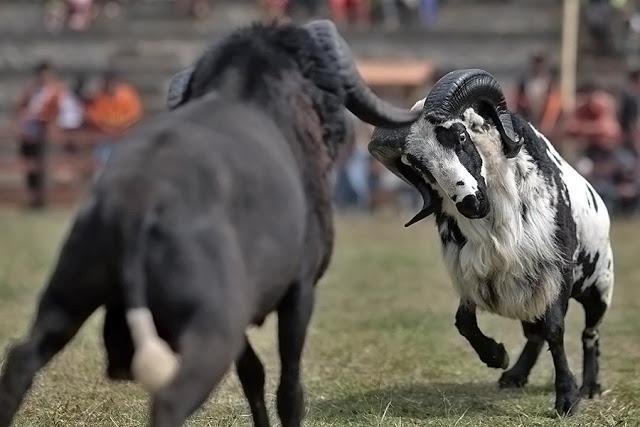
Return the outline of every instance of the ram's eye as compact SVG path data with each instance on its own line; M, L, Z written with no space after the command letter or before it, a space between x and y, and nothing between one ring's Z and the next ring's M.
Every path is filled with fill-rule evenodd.
M465 142L467 138L466 133L462 132L458 136L460 144Z

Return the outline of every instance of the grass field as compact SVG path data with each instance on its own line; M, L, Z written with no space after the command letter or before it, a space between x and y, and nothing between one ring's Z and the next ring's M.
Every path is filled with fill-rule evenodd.
M402 229L403 217L389 216L372 218L348 217L338 219L338 242L332 266L318 288L316 309L304 358L307 395L306 426L631 426L640 424L640 221L616 222L613 232L617 279L612 308L601 330L603 384L608 391L597 401L583 401L580 414L566 421L553 417L553 373L550 355L545 351L524 391L499 391L495 383L500 372L484 366L452 325L457 299L443 269L432 227L428 224ZM147 397L137 385L110 383L103 378L104 356L99 333L103 313L96 314L67 349L42 371L14 423L18 426L139 426L146 420ZM0 213L0 344L3 349L25 332L33 311L35 300L52 263L69 218L65 211L33 216L5 210ZM194 426L242 426L252 424L236 378L232 373L204 408L188 424ZM272 416L278 369L273 318L250 335L268 370L268 400ZM483 314L480 321L487 334L505 343L514 361L524 341L517 322ZM575 303L570 309L567 338L570 362L577 376L581 373L581 351L582 311Z

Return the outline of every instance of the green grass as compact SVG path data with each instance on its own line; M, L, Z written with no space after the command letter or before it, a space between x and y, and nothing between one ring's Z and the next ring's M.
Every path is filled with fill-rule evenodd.
M499 391L495 385L499 372L485 367L452 325L457 300L440 261L439 250L430 223L403 229L404 215L368 218L350 217L338 219L338 240L331 268L318 287L316 308L304 357L307 398L306 426L629 426L640 425L640 241L639 221L616 222L613 232L617 280L612 307L601 330L602 374L607 393L597 401L583 401L580 414L564 421L553 416L553 372L549 353L544 352L524 391ZM66 350L41 372L14 423L18 426L139 426L146 420L147 397L137 385L107 382L104 378L104 355L99 332L103 313L97 313ZM65 211L33 216L4 210L0 215L0 343L3 348L21 337L28 327L38 294L51 267L69 219ZM189 424L193 426L250 426L250 418L235 375L231 374ZM260 330L251 331L251 337L267 368L268 382L267 397L271 415L275 416L274 397L279 365L275 349L274 318L270 318ZM519 325L514 321L483 314L479 320L486 333L505 343L514 361L523 343ZM571 304L566 337L571 366L579 378L581 370L581 335L583 315L579 306Z

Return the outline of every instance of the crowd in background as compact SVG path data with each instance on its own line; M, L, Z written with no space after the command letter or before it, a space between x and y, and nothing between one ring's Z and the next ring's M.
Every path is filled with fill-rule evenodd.
M552 141L560 153L583 175L589 179L614 214L626 214L640 211L640 70L630 70L627 82L621 93L617 95L603 87L593 83L585 83L578 88L575 108L566 115L562 110L562 102L557 72L549 68L545 56L537 55L532 58L528 73L520 81L513 101L516 111L532 122Z
M13 120L21 158L24 166L25 180L29 207L37 209L44 207L46 203L46 157L51 144L59 145L69 160L70 173L82 173L90 176L98 165L105 162L111 149L113 140L120 136L141 119L143 112L142 102L136 89L119 78L114 70L106 70L99 78L93 90L88 90L86 76L78 76L72 85L66 85L49 62L42 62L35 67L32 78L24 89L15 107L15 116ZM76 157L83 160L87 156L77 156L86 150L93 151L90 163L72 161Z
M533 56L514 88L508 95L511 108L529 120L548 137L565 158L582 174L588 178L614 214L626 214L640 211L640 69L630 71L626 85L620 93L591 83L579 86L575 110L564 112L558 71L542 53ZM106 71L91 88L87 76L78 76L72 84L66 86L49 63L42 63L35 69L33 78L17 105L15 122L19 143L19 151L25 166L25 180L31 207L42 207L45 203L44 166L47 143L59 144L71 160L81 150L91 150L93 164L71 164L78 172L89 174L108 157L112 141L138 121L143 113L139 94L133 86L123 81L112 71ZM373 128L354 119L355 139L341 154L335 176L335 199L337 206L344 209L373 210L390 205L401 209L420 202L415 191L368 156L367 145ZM282 19L289 15L316 16L327 13L339 24L366 27L375 22L394 29L412 19L428 27L437 20L439 0L258 0L267 18ZM608 54L625 45L620 37L614 37L614 15L624 21L625 37L640 32L640 16L627 0L584 0L587 26L594 48ZM67 28L78 31L87 30L98 15L116 16L126 4L137 0L52 0L48 6L47 21L51 29ZM199 18L215 12L216 0L176 0L175 5L184 15ZM432 84L444 73L435 72Z
M640 213L640 70L632 70L623 91L618 95L600 86L589 83L582 85L578 90L575 110L564 113L557 68L551 67L544 55L537 54L532 57L526 71L519 80L510 97L511 108L535 125L555 146L558 151L583 175L592 183L614 215ZM336 176L336 204L343 209L355 209L374 210L387 204L401 208L420 202L414 193L407 185L380 166L368 156L366 147L372 130L361 124L355 141L343 158ZM433 79L434 83L443 74L438 74Z
M348 25L366 28L373 24L380 24L389 29L399 29L401 23L405 25L413 23L417 23L427 27L432 26L436 21L438 15L440 0L308 0L260 0L269 17L282 18L291 14L301 14L305 16L317 16L322 14L325 9L329 11L329 16L340 26Z
M510 104L514 110L529 120L548 137L565 158L582 174L589 179L614 214L640 213L640 70L630 71L626 85L618 97L606 89L593 84L585 84L579 88L575 109L569 113L564 113L557 70L550 67L544 55L534 55L512 93ZM131 84L125 82L112 70L105 71L97 80L92 89L88 88L86 76L79 76L69 85L64 84L50 63L44 62L35 67L33 76L16 105L14 121L20 154L25 167L25 182L31 208L42 208L45 203L45 155L50 144L58 145L70 160L83 151L91 151L91 164L70 163L74 173L89 175L108 158L113 141L141 119L143 110L139 94ZM344 209L373 210L390 205L403 209L420 202L411 188L369 157L367 146L373 128L353 117L355 139L341 152L335 176L335 200L338 207ZM432 84L443 74L434 73Z
M89 29L94 21L101 16L111 19L118 17L122 13L122 9L135 0L48 0L45 7L45 28L53 32L65 29L76 31L84 31ZM210 9L210 4L209 0L175 0L174 2L179 15L195 18L202 18L208 16Z
M401 24L406 25L413 22L429 27L433 25L436 21L441 0L258 0L257 4L268 19L287 19L292 15L307 17L315 17L327 14L339 25L352 25L361 28L366 28L373 24L379 23L389 29L399 29ZM88 30L97 17L116 18L127 5L138 0L50 0L46 6L45 25L51 32L66 29L81 31ZM225 3L220 0L174 0L175 6L179 15L197 19L206 17L215 10L216 3Z
M640 32L640 14L639 10L640 4L637 0L583 0L584 6L584 19L590 38L591 49L601 55L606 56L613 56L632 52L637 49Z

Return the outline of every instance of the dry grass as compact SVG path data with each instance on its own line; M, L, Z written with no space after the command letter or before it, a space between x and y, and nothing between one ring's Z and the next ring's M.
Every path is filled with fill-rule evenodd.
M640 274L638 221L617 222L613 228L618 280L613 305L601 331L603 381L609 392L598 401L584 401L580 415L564 421L553 417L552 364L546 352L532 374L531 383L524 391L498 391L495 382L500 372L486 368L452 326L457 300L443 269L432 227L425 223L407 230L401 227L403 216L368 218L352 217L340 218L337 248L331 269L319 286L316 310L305 355L305 378L308 400L307 426L627 426L640 425ZM104 357L99 334L102 312L90 321L70 346L41 373L16 420L16 426L139 426L146 420L146 397L136 385L108 383L103 377ZM0 213L0 344L4 347L22 335L28 325L37 294L52 264L69 216L64 211L36 216L7 211ZM231 374L206 406L189 421L192 426L250 426L250 419L235 376ZM274 321L270 318L263 328L252 332L252 338L268 369L268 399L272 416L278 365L274 343ZM481 325L488 333L506 344L513 361L524 342L517 322L486 315L481 317ZM578 377L581 369L580 340L583 316L578 305L571 305L567 337L570 362Z

